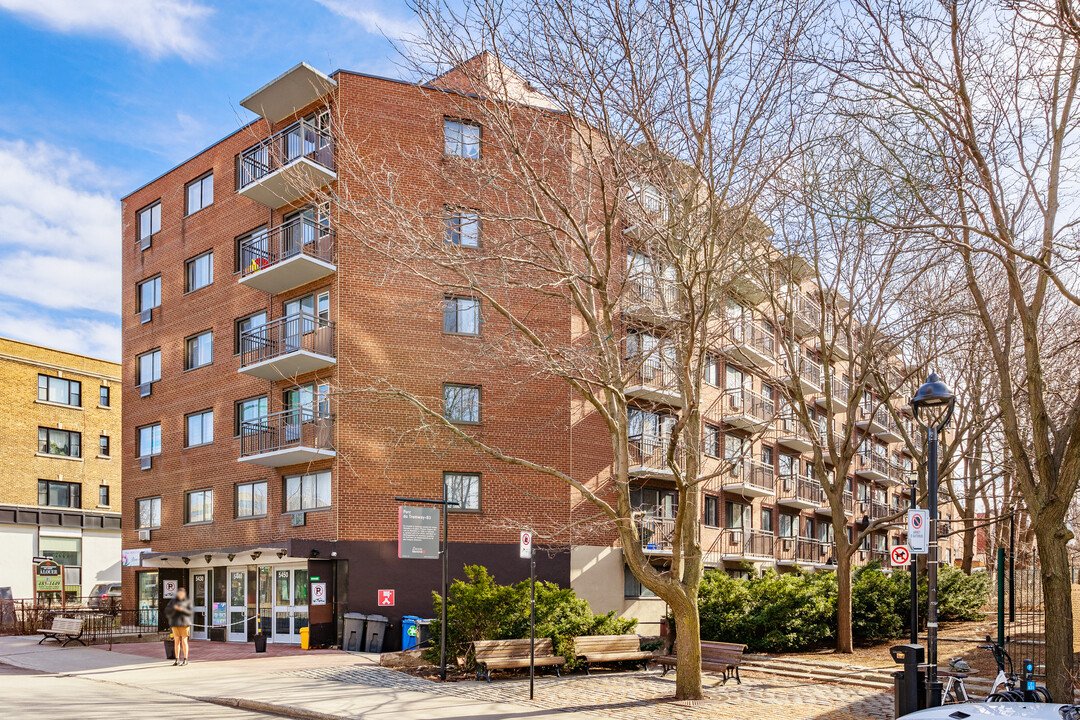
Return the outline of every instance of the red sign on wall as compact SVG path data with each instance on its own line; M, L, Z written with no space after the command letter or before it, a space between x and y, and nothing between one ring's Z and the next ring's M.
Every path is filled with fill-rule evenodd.
M391 589L382 589L378 591L378 606L383 607L391 607L395 605L395 590Z

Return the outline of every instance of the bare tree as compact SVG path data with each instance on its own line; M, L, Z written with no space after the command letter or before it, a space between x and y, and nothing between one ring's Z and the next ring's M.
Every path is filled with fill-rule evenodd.
M856 11L837 24L830 37L831 52L817 57L837 78L833 90L836 109L875 133L891 158L888 168L922 205L922 219L905 227L950 247L980 317L996 371L1002 430L1037 541L1046 614L1056 619L1046 634L1048 687L1056 699L1072 696L1072 609L1066 546L1073 535L1063 523L1080 479L1080 396L1073 371L1052 369L1065 341L1051 330L1073 324L1079 299L1075 291L1076 207L1062 202L1076 188L1077 91L1080 87L1080 46L1074 9L1069 3L1020 1L1001 4L896 0L856 0Z

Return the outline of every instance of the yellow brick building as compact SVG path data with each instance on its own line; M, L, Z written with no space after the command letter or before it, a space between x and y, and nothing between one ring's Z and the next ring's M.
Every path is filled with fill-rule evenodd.
M97 585L120 581L121 433L121 385L119 364L11 340L0 338L0 548L0 597L33 598L38 590L44 598L49 581L36 578L33 557L50 556L63 565L68 597L85 596Z

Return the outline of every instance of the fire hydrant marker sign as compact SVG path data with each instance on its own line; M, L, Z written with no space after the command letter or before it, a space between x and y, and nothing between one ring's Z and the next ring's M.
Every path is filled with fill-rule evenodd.
M439 559L439 541L440 521L437 509L428 507L399 506L399 532L398 557L412 559Z

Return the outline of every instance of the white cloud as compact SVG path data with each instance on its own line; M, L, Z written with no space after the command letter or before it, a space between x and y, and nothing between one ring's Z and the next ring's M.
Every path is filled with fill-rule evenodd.
M419 24L414 20L404 20L388 16L377 9L372 8L370 4L365 7L358 7L358 3L347 0L315 0L321 5L337 15L357 23L368 33L387 37L398 40L406 40L419 34Z
M0 243L0 334L92 355L119 356L119 323L121 284L121 222L118 199L110 192L111 180L106 172L77 154L44 143L0 142Z
M208 54L208 48L199 35L202 21L213 12L212 8L189 0L0 0L0 8L64 33L80 33L118 37L154 58L175 54L188 60L204 57Z

